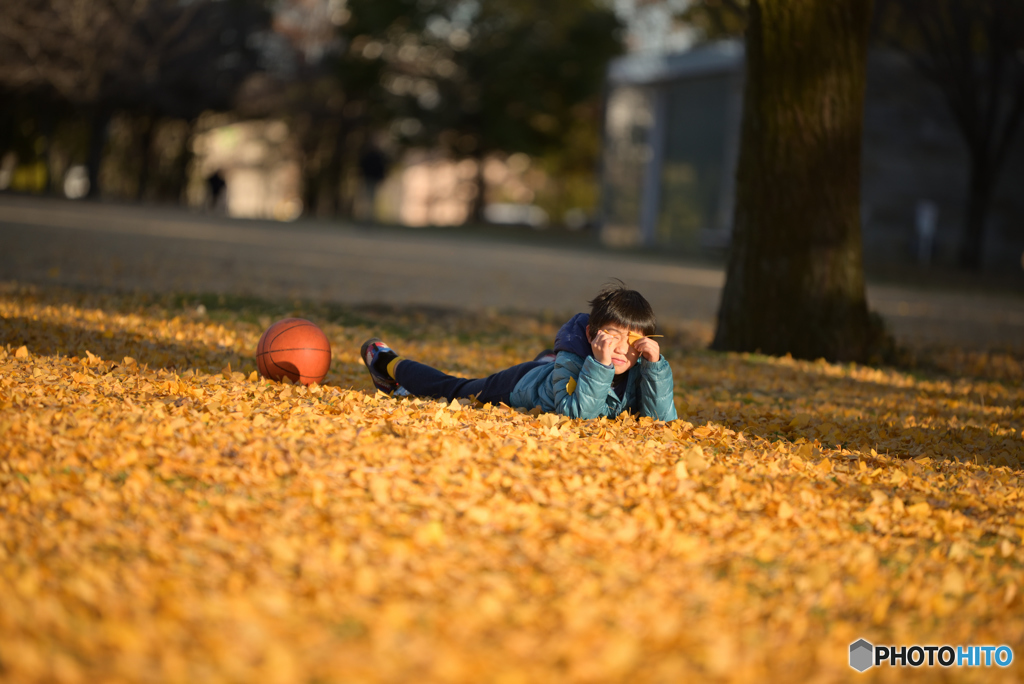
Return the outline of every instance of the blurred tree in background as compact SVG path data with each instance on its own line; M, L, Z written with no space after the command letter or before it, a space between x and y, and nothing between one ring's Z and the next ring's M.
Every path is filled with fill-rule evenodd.
M975 270L981 266L982 249L994 192L1007 156L1024 117L1024 3L1020 0L876 0L872 36L880 44L904 54L922 75L940 89L966 146L970 160L967 181L965 217L959 257L961 265ZM747 19L748 0L695 0L681 12L678 19L694 27L702 41L741 36Z
M496 152L522 152L535 157L548 156L551 176L556 179L582 169L592 173L596 164L596 145L587 150L585 141L572 139L573 134L584 130L591 141L599 140L596 96L602 90L606 62L621 51L616 37L618 24L613 14L590 0L567 0L554 4L537 0L508 0L502 3L482 3L466 22L465 2L455 2L443 19L431 21L427 35L439 50L446 43L455 48L450 58L454 68L437 75L438 103L447 102L457 106L433 106L423 112L428 135L433 133L457 154L469 156L480 162L489 154ZM472 219L479 221L484 199L482 165L478 163L478 189ZM575 149L567 148L566 143L576 142ZM434 104L421 99L420 105Z
M600 136L600 101L606 63L621 51L620 26L612 10L597 0L565 0L554 5L537 0L495 0L484 3L465 0L349 0L350 20L341 28L349 48L339 69L347 84L364 75L367 63L378 65L381 93L367 100L363 111L387 118L403 144L439 148L456 158L471 158L477 162L478 182L471 220L480 221L485 198L482 161L490 154L521 152L542 160L551 178L566 185L581 173L592 178L596 169ZM363 69L354 77L348 72L361 64Z
M1024 3L1020 0L878 0L875 31L883 43L904 53L919 71L940 89L966 144L970 158L965 226L960 254L960 265L974 269L981 267L982 248L994 191L1002 168L1024 115Z
M0 153L15 150L21 165L34 164L49 178L48 191L72 162L88 164L91 196L101 194L100 162L112 151L107 139L113 117L130 123L133 154L121 145L116 152L137 198L181 200L191 158L191 142L203 113L226 112L230 118L286 120L301 152L303 202L308 212L330 215L349 212L344 187L363 146L385 136L397 153L414 146L436 149L457 159L523 152L534 158L551 176L549 204L595 202L601 98L606 62L621 51L618 21L602 0L566 0L555 5L533 0L283 0L270 5L258 0L7 0L0 30L0 92L8 105L0 115ZM474 217L478 219L485 201L481 164ZM162 160L150 159L157 148Z
M746 29L747 22L748 0L694 0L679 14L679 20L694 28L699 40L705 41L741 37Z
M378 0L366 4L353 1L318 3L326 12L323 24L331 33L328 41L321 37L322 55L306 55L295 72L277 74L272 87L283 93L269 109L261 111L252 103L251 92L243 91L238 100L239 111L247 115L272 115L284 118L298 137L302 153L303 203L308 213L323 215L350 214L351 209L342 190L346 169L356 164L359 147L372 137L373 132L387 129L406 109L403 99L388 92L381 84L387 64L382 41L380 53L364 52L364 47L376 36L395 38L422 30L423 17L414 3L403 0ZM297 16L308 12L308 2L293 0Z
M248 0L196 0L188 4L172 0L9 0L4 7L5 22L0 23L0 84L6 99L22 105L11 110L4 128L9 136L35 138L35 150L45 163L55 132L67 118L87 123L84 132L91 195L100 194L99 170L111 116L116 112L130 112L140 127L138 196L144 196L152 163L150 158L156 122L163 118L193 121L202 111L230 109L234 90L256 68L259 57L249 36L268 27L270 14L259 3ZM179 154L179 172L184 172L188 153L185 134ZM4 140L6 148L15 147L12 140ZM80 139L70 146L83 148Z

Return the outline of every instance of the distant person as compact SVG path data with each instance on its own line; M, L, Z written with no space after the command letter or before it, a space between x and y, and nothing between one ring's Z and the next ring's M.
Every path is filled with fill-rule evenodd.
M624 411L665 421L677 419L673 396L673 375L670 365L661 353L659 343L650 337L657 327L652 307L640 293L626 288L620 281L607 286L590 302L591 312L577 314L562 326L556 336L554 351L542 353L533 361L516 365L481 379L468 379L452 376L424 364L401 357L376 336L363 343L360 354L376 388L392 396L419 396L447 400L475 397L479 402L529 409L536 407L573 418L615 417Z
M383 151L373 143L368 143L361 151L359 157L359 171L363 182L364 202L364 208L361 217L372 222L375 218L376 196L379 187L386 177L387 173L388 160Z
M206 182L208 193L208 204L210 209L215 212L219 212L223 210L222 197L223 199L227 183L219 168L206 178Z

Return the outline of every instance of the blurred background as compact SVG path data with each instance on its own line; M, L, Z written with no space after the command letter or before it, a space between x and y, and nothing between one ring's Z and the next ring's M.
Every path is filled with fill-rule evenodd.
M293 221L301 217L410 226L517 226L548 235L575 235L611 247L664 251L721 261L729 243L743 86L744 0L39 0L4 0L0 16L0 192L181 207L232 217ZM863 235L867 268L953 268L1019 276L1024 266L1024 134L1024 13L1018 0L876 0L863 143Z

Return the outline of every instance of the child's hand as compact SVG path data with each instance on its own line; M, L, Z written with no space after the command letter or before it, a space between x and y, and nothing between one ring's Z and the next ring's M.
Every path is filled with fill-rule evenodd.
M595 359L599 362L607 366L613 365L613 353L619 342L619 338L603 330L599 330L594 337L592 343L592 349Z
M661 356L660 345L654 340L649 337L642 337L633 343L633 347L649 362L655 362L659 361Z

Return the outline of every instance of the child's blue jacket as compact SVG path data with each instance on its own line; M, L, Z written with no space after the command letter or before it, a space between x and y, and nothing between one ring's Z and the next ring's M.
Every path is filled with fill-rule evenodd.
M509 398L514 407L529 408L539 406L546 412L554 412L574 418L614 417L627 410L634 414L667 421L677 419L677 414L673 399L673 379L671 367L663 356L656 362L652 363L641 357L635 366L628 371L623 396L619 399L611 385L615 375L613 367L603 365L594 358L586 333L589 314L579 313L563 325L556 336L555 346L556 360L531 370L517 383Z

